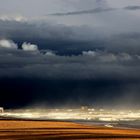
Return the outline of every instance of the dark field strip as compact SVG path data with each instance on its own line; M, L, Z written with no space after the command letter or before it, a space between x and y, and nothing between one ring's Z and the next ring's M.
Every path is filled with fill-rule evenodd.
M42 122L36 121L0 121L0 140L81 140L85 139L98 140L140 140L140 130L120 129L110 128L99 126L90 126L80 125L75 123L65 122L50 122L46 121Z
M64 130L66 129L61 130L63 129L58 130L60 129L55 130L55 131L52 129L48 131L48 129L44 129L41 131L35 130L30 129L30 130L13 130L15 131L9 130L0 131L0 140L11 140L9 139L18 140L37 140L49 140L47 139L54 140L61 139L61 140L65 139L69 140L76 139L121 139L138 139L138 140L140 139L140 135L122 134L116 134L118 135L112 134L110 131L110 134L102 133L95 133L94 130L90 129L93 131L88 132L87 130L88 129L76 129L76 132L73 131L75 130L70 129L70 130L68 129ZM87 132L83 132L86 131L87 131ZM81 130L83 131L80 131Z

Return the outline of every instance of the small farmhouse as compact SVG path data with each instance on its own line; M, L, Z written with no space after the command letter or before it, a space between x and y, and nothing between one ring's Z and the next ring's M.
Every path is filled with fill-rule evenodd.
M0 107L0 113L3 113L4 112L4 108L2 107Z

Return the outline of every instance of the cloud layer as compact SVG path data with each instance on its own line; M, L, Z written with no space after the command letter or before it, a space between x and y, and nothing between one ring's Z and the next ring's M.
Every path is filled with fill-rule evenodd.
M80 11L75 11L63 13L56 13L50 14L48 15L55 16L64 16L77 15L90 14L102 13L112 11L116 9L110 8L94 8L96 9L92 9Z
M123 9L130 10L140 10L140 6L139 6L133 5L135 6L128 6Z
M138 54L121 53L117 53L101 51L84 51L80 54L78 55L66 56L68 55L62 56L58 54L57 54L50 50L40 50L40 51L34 46L38 46L36 45L32 45L27 43L23 43L22 47L23 49L17 49L11 50L10 48L5 50L2 46L1 48L0 55L1 58L0 63L1 66L0 71L0 75L1 77L6 76L18 76L37 77L57 79L99 79L118 79L123 80L130 79L139 80L140 77L139 73L136 72L140 70L139 63L140 65L140 55ZM12 44L16 44L12 41L7 40L8 42L12 42ZM131 73L135 73L132 76ZM25 49L23 46L26 45Z
M25 51L18 46L18 49L12 49L10 48L6 49L0 46L0 83L1 85L0 90L2 93L0 101L8 106L13 107L21 106L33 103L42 103L48 106L57 105L84 105L82 104L92 105L100 107L113 105L116 106L122 105L127 107L131 106L139 107L138 101L139 97L140 73L139 75L140 67L140 54L118 53L98 50L92 51L94 50L83 51L81 54L68 56L69 55L60 55L51 50ZM11 100L5 99L7 96L11 98L9 99ZM12 41L6 40L9 42L14 42ZM112 100L110 101L110 97Z
M124 10L133 11L140 10L140 6L132 5L134 6L128 6L121 8L113 8L101 6L98 7L93 9L81 10L82 11L78 10L80 11L74 11L62 13L53 13L48 15L53 16L67 16L82 15L91 14L104 13L113 11L117 11Z

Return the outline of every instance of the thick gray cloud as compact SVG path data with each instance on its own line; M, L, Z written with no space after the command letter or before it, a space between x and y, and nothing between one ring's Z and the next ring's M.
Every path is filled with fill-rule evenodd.
M127 32L125 31L119 32L121 31L117 31L118 29L109 30L108 28L96 28L85 26L69 26L56 24L52 24L48 22L43 23L35 22L27 22L7 21L0 21L0 38L3 39L3 38L8 39L14 40L17 43L19 43L21 48L23 42L30 42L39 45L32 48L37 49L37 48L41 49L45 49L43 50L49 49L53 50L57 52L61 51L64 54L68 52L73 52L71 53L77 52L81 53L82 51L89 50L103 50L111 52L121 53L140 54L139 40L140 40L140 33L139 27L135 26L133 29L135 28L136 31L131 32L131 29L127 30ZM32 44L28 44L28 46L32 47Z

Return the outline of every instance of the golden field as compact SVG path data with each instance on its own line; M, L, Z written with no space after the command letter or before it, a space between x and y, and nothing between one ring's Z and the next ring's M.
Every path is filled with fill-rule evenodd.
M47 121L31 121L13 120L1 120L0 123L0 140L60 140L75 140L73 139L80 140L86 139L101 140L117 140L140 140L140 130L120 129L110 128L99 126L90 126L78 124L70 122Z

